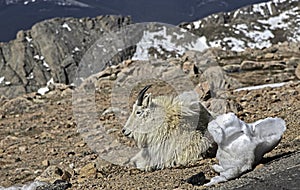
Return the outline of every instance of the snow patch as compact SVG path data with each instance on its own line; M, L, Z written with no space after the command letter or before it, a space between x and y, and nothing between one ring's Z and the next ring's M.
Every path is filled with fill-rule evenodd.
M258 13L259 13L264 16L265 15L264 6L263 4L254 4L252 7L253 12Z
M31 0L27 1L23 1L25 2L22 4L27 5L30 3L33 3L37 1L35 0Z
M194 26L195 29L199 29L201 25L202 21L200 20L198 21L193 22Z
M64 23L62 26L62 28L66 28L69 32L70 31L72 30L67 23Z
M256 41L258 41L272 38L274 37L273 33L269 30L263 30L265 31L260 32L262 31L250 31L247 33L246 33L248 37L252 38Z
M267 2L266 4L268 8L270 15L274 14L273 13L271 4L273 3L271 2Z
M261 49L266 47L270 47L272 45L270 41L271 38L274 38L274 34L269 30L265 30L261 31L257 30L249 30L247 25L245 24L236 24L238 25L233 25L233 28L236 29L233 33L240 34L241 31L246 37L250 38L252 42L248 42L247 45L248 47L253 48L257 48ZM241 46L246 44L239 43L238 47L239 47L238 51L243 51L241 50L245 48L245 46L243 47ZM258 27L254 28L257 29L261 29ZM240 39L239 41L241 41Z
M4 81L5 77L3 76L4 77L0 77L0 84Z
M34 74L32 72L27 76L29 77L25 77L29 80L34 79Z
M32 40L32 38L29 38L27 35L25 38L27 41L28 42L30 43Z
M160 30L154 31L145 31L144 30L142 39L137 43L137 46L136 51L133 57L132 56L132 60L148 60L149 58L148 49L151 48L155 48L158 52L163 54L164 52L163 50L171 51L175 51L177 54L181 55L187 50L192 50L201 51L207 48L208 48L207 43L206 37L205 36L194 38L197 40L186 42L184 42L178 46L177 41L179 37L181 41L181 39L184 38L185 33L178 34L177 32L173 32L173 36L172 34L168 34L167 28L163 25ZM174 35L177 39L177 40L174 40ZM177 33L176 35L174 34Z
M72 53L75 53L80 51L81 50L77 47L75 47L72 51Z
M43 62L43 66L47 68L49 68L49 66L44 60Z
M36 55L32 58L39 60L44 60L44 56L38 55Z
M266 20L258 20L259 23L263 24L270 25L270 29L274 30L275 29L280 28L284 28L289 27L287 26L289 25L282 20L287 19L290 17L287 14L287 12L284 12L277 16L273 17L272 17Z
M269 87L271 88L275 88L283 86L289 82L282 82L280 83L266 84L262 85L252 86L240 88L233 90L235 91L239 91L250 90L254 90L261 89Z
M224 41L226 41L228 45L231 49L233 51L238 51L236 52L244 51L245 46L245 42L241 40L239 40L236 38L231 37L228 37L224 38Z
M249 27L245 24L237 24L239 25L234 25L233 27L239 30L247 30L248 28Z
M45 95L48 91L49 93L49 89L46 85L46 87L43 87L37 90L39 91L37 93L41 95Z
M179 40L183 38L184 38L184 34L180 34L182 35L175 33L177 32L173 32L173 35L176 36L177 40Z
M39 89L38 89L37 93L41 95L45 95L48 91L49 93L50 88L49 90L49 85L52 84L54 84L54 81L52 77L47 83L47 85L46 86Z

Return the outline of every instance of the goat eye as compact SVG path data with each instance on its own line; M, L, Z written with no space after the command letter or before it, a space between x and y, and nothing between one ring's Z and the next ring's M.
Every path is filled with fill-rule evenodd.
M142 112L143 111L137 110L136 113L138 115L140 115Z

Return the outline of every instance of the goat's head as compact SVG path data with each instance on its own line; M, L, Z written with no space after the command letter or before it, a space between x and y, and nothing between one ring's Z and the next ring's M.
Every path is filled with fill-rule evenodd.
M195 93L193 92L185 92L177 96L159 96L152 99L151 94L145 94L150 87L150 85L141 90L135 103L132 111L122 131L124 135L135 139L139 147L143 147L154 144L158 141L168 137L168 135L176 133L185 130L194 130L198 129L199 131L204 133L206 131L206 127L211 117L207 111L199 102Z
M133 109L125 125L122 130L122 131L124 135L129 137L133 137L133 132L146 133L146 125L147 121L150 119L149 117L152 107L152 98L151 93L149 94L145 94L147 90L152 86L148 85L142 89L139 93L136 101L134 105L133 104ZM142 124L145 128L140 128Z

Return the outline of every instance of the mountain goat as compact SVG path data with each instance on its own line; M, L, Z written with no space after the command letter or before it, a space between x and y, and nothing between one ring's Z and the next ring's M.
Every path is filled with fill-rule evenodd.
M172 96L160 96L152 99L152 94L145 94L151 85L149 85L141 90L135 103L131 114L122 130L123 134L126 136L134 139L137 145L137 147L141 149L136 155L129 160L130 163L135 165L137 168L148 171L150 170L167 168L182 165L186 165L191 162L203 158L209 150L214 150L214 142L207 130L208 123L213 119L209 112L202 106L193 92L186 92L176 97Z

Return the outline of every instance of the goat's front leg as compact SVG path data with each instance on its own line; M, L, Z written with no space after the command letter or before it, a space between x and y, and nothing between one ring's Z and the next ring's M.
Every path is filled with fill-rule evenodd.
M204 186L209 186L214 185L218 183L224 182L239 176L239 171L238 167L233 167L235 168L230 168L226 170L222 170L224 171L220 173L220 176L216 176L211 179L209 183L204 184Z
M150 163L151 159L149 156L149 153L147 148L144 148L140 150L135 156L130 159L130 163L132 163L136 168L147 171L150 171L152 167L151 167Z

